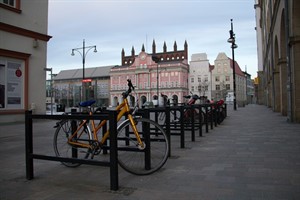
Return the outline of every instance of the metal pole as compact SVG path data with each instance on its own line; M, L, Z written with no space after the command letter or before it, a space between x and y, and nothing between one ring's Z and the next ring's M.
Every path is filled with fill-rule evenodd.
M85 40L83 40L83 52L82 56L83 72L82 87L82 95L83 97L82 96L83 101L86 101L86 97L85 82L84 83L85 75Z
M232 36L231 34L232 42L232 46L231 44L232 52L233 68L233 82L234 98L234 110L238 109L237 108L236 103L236 79L235 75L236 75L235 69L235 65L234 50L235 46L236 48L235 42L235 38L233 30L233 19L231 19L231 30Z
M70 55L75 56L74 51L77 51L82 57L83 74L82 79L82 90L81 95L82 93L81 97L82 95L82 101L85 101L86 99L86 91L85 84L86 86L85 77L85 62L86 56L89 51L89 50L94 49L95 54L97 52L96 45L92 46L85 46L85 41L83 38L83 47L79 48L76 48L72 49L72 54ZM82 51L82 52L80 51L81 49ZM86 50L87 48L87 52Z
M234 48L232 45L232 53L233 67L233 83L234 97L234 110L235 110L237 109L236 104L236 84L235 69L235 63L234 52Z
M50 82L51 80L50 85L51 99L51 115L53 115L53 85L52 81L53 83L52 77L53 79L53 75L52 68L51 69L51 77Z
M158 67L158 63L157 65L157 106L159 106L159 80Z

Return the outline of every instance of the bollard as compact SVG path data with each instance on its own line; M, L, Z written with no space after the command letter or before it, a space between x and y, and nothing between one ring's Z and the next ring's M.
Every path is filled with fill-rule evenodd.
M150 141L150 135L151 133L149 125L151 124L143 123L143 127L142 127L144 135L145 143L146 147L145 150L145 169L151 169L151 160ZM150 118L150 114L149 109L143 109L142 117L145 118L149 119ZM156 131L158 130L153 130ZM146 126L147 125L149 126Z
M205 108L205 120L206 128L206 132L207 134L209 130L208 125L208 106L206 103Z
M77 130L77 125L76 120L72 120L71 123L71 128L72 134L76 132ZM78 149L76 148L72 148L72 158L78 158ZM75 109L71 109L71 113L72 115L76 113L78 111ZM74 137L75 141L77 138L77 133Z
M202 105L200 105L202 104L198 105L199 109L199 114L198 112L199 116L198 115L199 119L199 124L197 125L199 125L198 129L199 127L199 137L202 137L202 122L203 118L202 111Z
M195 141L195 108L192 104L192 106L190 106L191 120L191 140L194 141Z
M33 141L32 134L33 136L32 127L32 111L30 110L26 110L25 113L25 139L26 143L25 146L25 150L26 156L25 154L26 160L26 176L27 180L30 180L34 178L33 161L32 152L33 154Z
M169 150L169 157L171 157L171 145L170 130L170 108L168 105L166 108L166 118L165 122L166 128L166 132L168 140L169 146L170 147Z
M180 139L181 137L180 141L180 144L181 148L185 148L185 140L184 125L184 107L182 106L180 106L180 117L181 115L180 120L180 126L181 124L180 131Z
M110 185L111 190L118 190L119 186L118 179L118 154L117 147L118 149L117 142L117 111L114 110L109 112L109 122L110 138L109 142L110 150L110 175L111 187Z

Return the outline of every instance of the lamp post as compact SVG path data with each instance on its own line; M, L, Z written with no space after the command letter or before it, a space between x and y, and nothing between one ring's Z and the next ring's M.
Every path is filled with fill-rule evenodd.
M77 48L73 48L72 51L71 55L73 56L75 55L74 51L76 51L81 55L82 59L83 70L82 85L82 98L84 102L86 99L85 81L85 62L87 53L92 49L94 49L94 53L96 53L97 52L96 45L92 46L85 46L85 40L83 40L83 47ZM81 49L82 51L82 52L80 51Z
M231 43L232 54L233 68L233 84L234 100L234 110L236 110L237 109L236 104L236 83L235 74L236 76L235 71L235 62L234 53L234 49L238 47L235 42L235 35L233 31L233 19L231 19L231 30L229 31L230 35L230 37L227 41L229 42L227 43Z
M52 83L53 85L52 81L53 75L52 68L44 68L45 71L50 71L51 74L49 75L51 75L50 80L50 89L51 103L51 115L53 115L53 88L51 87L53 87Z
M152 56L152 60L157 64L157 78L156 76L157 80L157 106L159 106L159 69L158 71L159 67L159 63L158 65L159 59L157 56Z

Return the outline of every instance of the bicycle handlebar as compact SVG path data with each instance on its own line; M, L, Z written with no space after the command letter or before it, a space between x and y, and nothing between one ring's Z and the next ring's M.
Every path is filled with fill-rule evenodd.
M123 97L123 98L127 98L132 91L133 89L134 91L134 87L131 81L131 79L127 79L128 85L128 90L127 91L122 93Z

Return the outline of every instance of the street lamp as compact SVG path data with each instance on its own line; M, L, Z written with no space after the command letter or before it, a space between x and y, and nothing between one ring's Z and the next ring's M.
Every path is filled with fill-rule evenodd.
M53 77L52 68L44 68L45 71L50 71L51 75L50 80L50 89L51 103L51 115L53 115L53 88L51 87L53 87L52 83L53 85L52 80Z
M238 109L237 108L236 103L236 88L235 71L235 64L234 53L234 49L238 47L235 42L235 35L233 31L233 19L231 19L231 30L229 31L230 35L230 38L226 41L229 43L231 43L232 54L233 68L233 83L234 99L234 110Z
M85 40L83 40L83 47L77 48L72 49L72 51L71 55L73 56L75 55L74 51L76 51L80 54L82 58L83 70L82 87L82 91L83 101L87 100L86 99L85 82L85 61L87 53L92 49L94 49L94 53L96 53L97 52L96 45L92 46L85 46ZM81 49L82 51L82 52L80 51Z

